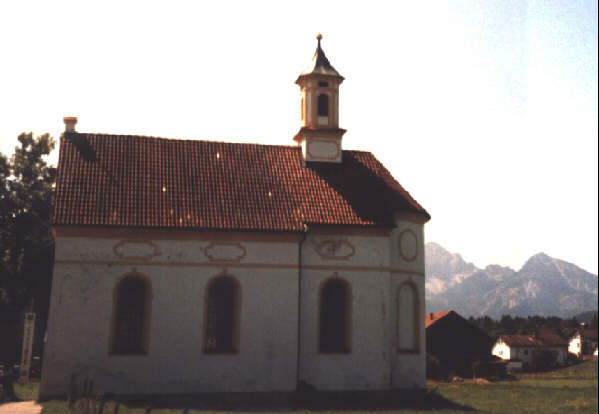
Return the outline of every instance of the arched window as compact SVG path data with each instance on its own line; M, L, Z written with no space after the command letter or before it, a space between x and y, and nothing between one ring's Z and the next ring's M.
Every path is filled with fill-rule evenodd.
M329 279L322 287L320 294L320 304L319 349L320 353L349 353L351 348L351 290L349 284L345 281L341 279Z
M418 353L420 349L420 336L419 321L420 317L418 291L417 287L412 282L405 282L399 286L397 294L397 302L398 340L398 351L408 353Z
M327 94L320 94L319 96L318 94L317 105L317 112L318 116L328 116L329 112L329 98Z
M233 278L226 276L221 276L212 280L207 286L204 348L204 353L234 353L238 351L239 337L239 328L240 294L238 284Z
M151 287L149 281L140 275L129 275L120 280L115 287L115 299L113 315L113 327L111 349L111 354L122 355L133 355L144 354L148 352L149 330L149 321L151 297Z

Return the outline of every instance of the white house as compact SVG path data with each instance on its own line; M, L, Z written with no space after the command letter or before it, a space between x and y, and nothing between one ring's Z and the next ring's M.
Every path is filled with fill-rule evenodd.
M585 355L590 355L597 348L597 329L591 329L585 326L581 326L578 328L571 328L563 331L568 339L568 352L580 358L581 358Z
M55 262L40 398L67 394L71 375L94 378L95 390L125 394L148 394L246 392L294 392L302 382L321 390L384 390L425 387L424 274L424 225L431 217L369 152L342 150L343 132L338 123L339 87L344 78L329 64L319 43L310 67L297 78L301 95L301 125L295 139L297 145L277 146L186 140L76 132L76 118L65 118L66 132L61 136L53 227L56 241Z
M558 335L552 334L547 334L543 335L500 335L493 345L491 353L499 358L510 361L521 361L524 369L532 366L535 354L541 350L548 349L557 352L557 363L562 366L567 359L568 351L568 343Z
M575 333L571 335L568 339L568 351L569 353L574 355L579 358L582 357L583 353L582 344L582 338L579 332L577 330Z

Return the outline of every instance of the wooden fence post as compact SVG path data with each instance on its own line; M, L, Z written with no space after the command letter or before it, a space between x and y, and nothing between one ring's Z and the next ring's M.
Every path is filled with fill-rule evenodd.
M69 386L68 401L68 406L70 411L72 409L76 399L76 395L77 391L76 386L76 378L75 374L72 374L71 377Z

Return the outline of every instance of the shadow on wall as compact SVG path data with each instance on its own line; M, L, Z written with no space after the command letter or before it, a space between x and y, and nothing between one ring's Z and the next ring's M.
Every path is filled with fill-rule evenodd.
M166 408L186 411L190 409L203 410L258 412L284 412L300 410L319 411L341 410L348 411L372 411L409 410L427 411L438 410L474 411L471 407L460 405L444 398L436 392L436 388L431 390L420 389L381 391L319 391L309 384L300 381L296 392L232 392L185 394L149 395L121 395L113 393L105 393L95 388L93 379L86 377L82 381L72 374L68 398L69 407L87 408L86 412L94 413L104 411L97 409L106 405L111 406L122 404L129 408L139 408L145 410Z
M461 405L444 398L434 391L418 390L399 390L388 392L367 391L345 392L321 392L310 390L303 390L296 393L227 393L188 395L178 395L143 397L122 397L106 395L106 400L116 401L130 408L143 409L160 409L167 408L184 412L191 409L196 410L239 412L285 412L301 410L307 410L315 412L337 410L360 412L365 411L413 410L422 411L452 410L468 412L474 410L470 407Z

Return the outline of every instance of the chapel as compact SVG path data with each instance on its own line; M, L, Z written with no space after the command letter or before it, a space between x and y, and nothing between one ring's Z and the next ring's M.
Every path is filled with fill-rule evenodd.
M324 55L319 34L315 55L296 81L300 91L300 123L298 133L276 145L248 144L78 132L75 118L67 116L60 142L53 224L55 255L47 336L44 352L40 399L67 395L72 378L93 378L95 390L122 395L228 393L294 393L301 384L323 391L378 391L425 388L424 225L431 217L370 152L343 149L344 130L339 125L339 90L344 79Z

